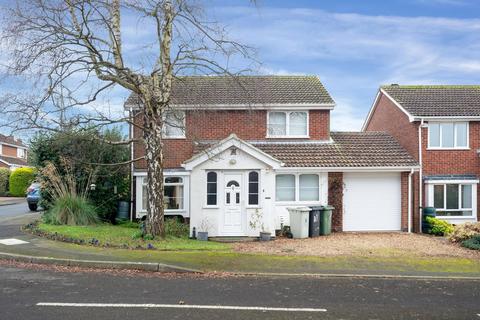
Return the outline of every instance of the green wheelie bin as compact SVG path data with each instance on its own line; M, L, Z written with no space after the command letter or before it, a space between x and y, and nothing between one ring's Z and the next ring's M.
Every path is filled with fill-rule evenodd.
M325 207L324 205L320 211L320 235L327 235L331 234L332 226L331 228L332 215L332 211L335 207L327 205Z

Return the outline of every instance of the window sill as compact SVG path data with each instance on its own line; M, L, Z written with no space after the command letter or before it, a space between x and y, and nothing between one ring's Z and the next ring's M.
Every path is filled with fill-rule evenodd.
M448 220L453 219L451 220L459 219L463 219L468 220L475 219L476 217L472 215L473 216L436 216L436 218L441 219Z
M217 205L215 206L203 206L202 209L218 209L221 207Z
M163 137L164 140L184 140L187 138L184 136L174 136L170 137Z
M431 147L427 147L427 149L425 150L430 151L462 151L471 150L471 149L467 147L457 148L447 148Z
M266 138L269 139L309 139L310 137L309 135L295 136L273 136L267 135Z

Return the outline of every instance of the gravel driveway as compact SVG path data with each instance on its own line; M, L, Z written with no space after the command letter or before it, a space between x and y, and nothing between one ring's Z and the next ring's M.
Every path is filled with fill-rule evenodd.
M451 257L480 258L480 252L463 248L458 245L450 243L444 238L430 236L418 234L398 233L335 233L329 236L324 236L316 238L300 239L293 239L279 238L273 241L267 242L254 242L238 243L233 246L237 252L261 253L285 255L341 256L343 255L378 256L398 256Z

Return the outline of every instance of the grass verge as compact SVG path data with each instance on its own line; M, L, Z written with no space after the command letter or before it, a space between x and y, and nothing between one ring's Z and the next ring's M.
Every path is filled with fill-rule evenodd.
M135 249L146 249L148 248L162 250L198 250L221 251L230 251L231 245L215 242L207 242L189 239L185 237L167 237L163 239L146 240L133 238L134 234L138 232L139 229L131 225L112 225L104 224L89 226L50 225L44 223L40 223L30 229L37 235L56 240L79 244L87 244L103 247L113 247Z

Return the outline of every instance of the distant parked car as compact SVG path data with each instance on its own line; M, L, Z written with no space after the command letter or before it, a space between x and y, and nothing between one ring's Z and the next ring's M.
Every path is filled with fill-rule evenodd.
M27 197L26 197L29 209L32 211L37 211L38 207L38 204L41 198L40 189L40 183L36 182L34 182L28 187L27 192Z

